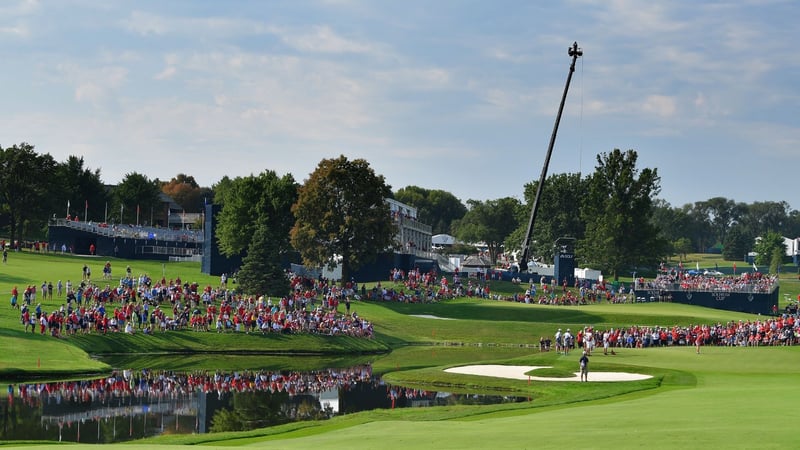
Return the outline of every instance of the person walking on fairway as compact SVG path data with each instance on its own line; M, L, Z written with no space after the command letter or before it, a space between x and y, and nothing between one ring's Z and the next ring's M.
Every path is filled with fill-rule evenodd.
M588 367L589 359L586 351L583 351L582 357L579 359L580 369L580 382L588 382Z

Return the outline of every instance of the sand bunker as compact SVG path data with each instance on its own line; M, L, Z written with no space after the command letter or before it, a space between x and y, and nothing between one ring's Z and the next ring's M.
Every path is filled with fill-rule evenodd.
M561 381L580 382L580 373L576 371L573 377L542 377L530 375L526 375L526 373L537 369L548 368L551 366L521 366L499 365L474 365L449 368L445 372L462 374L486 376L511 379L541 381ZM588 380L591 382L615 382L644 380L653 377L649 375L623 372L593 372L590 370L588 374Z
M429 319L448 320L456 320L451 318L440 317L432 315L410 315L413 317L424 318Z

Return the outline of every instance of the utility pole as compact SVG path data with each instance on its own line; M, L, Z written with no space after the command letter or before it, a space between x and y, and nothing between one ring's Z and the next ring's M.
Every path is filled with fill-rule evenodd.
M544 184L556 137L572 76L575 70L575 66L577 58L583 55L583 51L578 46L577 42L574 42L572 46L568 49L568 55L572 57L567 79L552 133L546 157L537 188L533 204L528 227L523 243L522 250L522 254L519 262L520 272L525 272L528 268L528 260L530 256L530 243Z

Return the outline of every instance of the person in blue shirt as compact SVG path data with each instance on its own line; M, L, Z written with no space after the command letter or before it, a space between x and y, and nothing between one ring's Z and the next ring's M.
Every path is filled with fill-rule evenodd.
M585 350L583 352L582 356L579 360L580 368L580 382L588 382L588 369L589 359Z

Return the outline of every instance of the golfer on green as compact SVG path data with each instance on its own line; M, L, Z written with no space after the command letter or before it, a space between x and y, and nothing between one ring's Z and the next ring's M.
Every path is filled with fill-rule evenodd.
M580 382L588 382L588 367L589 359L585 350L583 352L582 356L579 360L580 368Z

